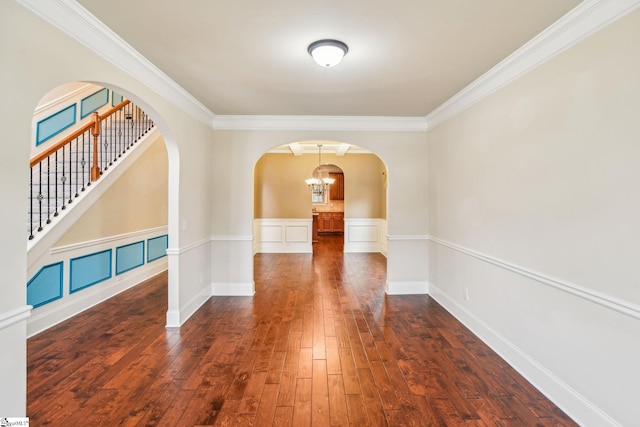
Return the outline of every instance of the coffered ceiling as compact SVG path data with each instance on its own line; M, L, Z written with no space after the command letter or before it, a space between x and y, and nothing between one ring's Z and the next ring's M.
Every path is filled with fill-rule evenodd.
M580 3L576 0L404 0L396 2L377 0L327 0L311 2L287 0L260 2L253 0L183 0L77 0L80 4L216 115L292 115L424 117ZM341 64L333 68L322 68L315 64L306 51L309 43L322 38L336 38L349 45L349 52Z

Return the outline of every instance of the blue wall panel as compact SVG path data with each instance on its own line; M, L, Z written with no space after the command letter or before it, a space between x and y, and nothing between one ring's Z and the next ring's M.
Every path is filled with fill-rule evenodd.
M112 101L111 105L114 106L115 106L123 102L124 98L123 96L117 93L112 91Z
M148 262L150 262L163 257L166 256L166 250L168 247L168 235L164 235L154 238L148 239Z
M87 116L101 107L108 103L109 99L109 89L104 88L92 94L81 100L81 119Z
M76 103L57 112L38 122L36 126L36 146L41 144L73 125L76 121Z
M75 292L87 287L108 279L112 276L112 249L107 250L76 258L70 259L70 293Z
M31 279L27 284L27 303L35 308L61 298L63 293L63 262L59 262L51 265L43 266Z
M116 275L120 274L140 266L144 265L144 241L141 241L122 246L116 248Z

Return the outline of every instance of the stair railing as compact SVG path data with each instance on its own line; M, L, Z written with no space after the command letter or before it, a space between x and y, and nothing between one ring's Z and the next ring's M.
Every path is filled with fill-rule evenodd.
M89 186L94 182L128 150L155 126L153 122L145 112L127 99L121 103L102 114L93 113L92 121L82 126L68 136L34 156L30 162L30 189L29 240L34 239L36 233L40 231L72 203Z

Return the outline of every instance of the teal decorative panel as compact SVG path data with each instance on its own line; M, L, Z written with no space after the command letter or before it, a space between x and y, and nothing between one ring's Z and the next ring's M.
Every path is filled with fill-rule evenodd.
M76 103L57 112L38 122L36 126L36 146L38 146L76 123Z
M88 96L81 100L80 104L81 118L83 118L87 116L101 107L108 103L109 97L109 89L104 88Z
M72 293L111 278L112 264L112 249L107 250L76 258L70 259L70 293Z
M114 106L115 106L123 102L124 101L124 97L121 95L117 93L112 91L112 101L111 105Z
M147 244L148 248L148 256L147 263L163 257L166 256L166 251L168 247L168 235L161 236L149 239Z
M120 274L140 266L144 265L144 241L137 242L122 246L116 248L116 275Z
M35 308L56 300L62 298L63 294L63 262L59 262L51 265L43 266L31 279L27 284L27 304Z

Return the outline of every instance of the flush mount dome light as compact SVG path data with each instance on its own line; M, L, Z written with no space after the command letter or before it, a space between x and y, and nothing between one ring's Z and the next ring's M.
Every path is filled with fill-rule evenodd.
M348 46L341 41L329 39L324 39L311 43L308 48L308 51L318 65L325 67L332 67L338 64L347 53L348 51Z

